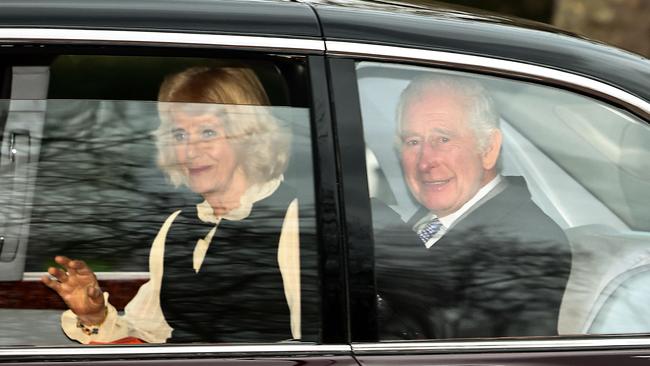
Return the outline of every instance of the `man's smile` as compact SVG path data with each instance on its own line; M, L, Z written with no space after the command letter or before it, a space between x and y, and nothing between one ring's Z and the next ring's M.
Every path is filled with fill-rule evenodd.
M433 186L442 186L448 183L453 179L451 178L447 178L449 179L439 179L435 180L431 179L422 179L421 182L426 185Z

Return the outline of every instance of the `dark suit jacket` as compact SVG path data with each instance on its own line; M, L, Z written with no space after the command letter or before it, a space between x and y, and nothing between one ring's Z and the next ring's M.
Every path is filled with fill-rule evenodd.
M373 220L375 227L376 276L379 299L380 333L381 339L455 338L556 335L560 303L570 271L571 254L568 242L562 230L531 201L524 179L520 177L505 177L505 186L496 194L490 195L457 221L439 241L427 249L412 230L412 224L425 214L426 210L420 212L407 224L403 224L398 215L387 206L373 201Z

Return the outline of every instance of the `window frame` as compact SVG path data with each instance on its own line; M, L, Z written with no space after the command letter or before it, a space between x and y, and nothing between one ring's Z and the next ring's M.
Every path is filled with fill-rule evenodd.
M374 244L367 181L365 177L366 157L363 148L345 149L348 145L364 141L355 66L357 62L370 61L446 69L523 81L555 87L596 99L627 111L650 126L650 102L617 87L586 76L548 66L528 64L524 62L450 52L342 41L326 41L327 55L337 67L330 70L333 93L333 99L347 102L347 109L339 108L334 110L334 117L338 129L342 128L339 121L346 121L345 132L337 135L341 151L343 196L346 197L344 216L346 221L349 273L362 273L364 281L350 281L352 349L356 355L376 355L424 353L428 354L483 352L586 350L629 349L647 349L650 345L650 337L641 335L616 335L612 336L590 335L571 337L554 337L546 339L519 338L497 339L404 341L378 342L376 322L368 317L355 319L354 314L376 314L375 294L367 290L374 289L374 270L372 264L367 263L367 258L372 257ZM361 174L364 187L352 187L359 182ZM351 196L355 196L353 203L346 199ZM345 161L355 161L346 167ZM367 296L356 300L354 296ZM352 99L356 105L350 108Z
M352 363L347 327L345 262L342 258L341 235L341 225L338 212L338 180L330 113L330 104L324 57L325 46L322 40L313 38L216 35L170 32L27 28L1 28L0 35L2 45L11 45L0 52L7 54L17 54L19 49L28 64L31 56L59 49L61 54L71 54L70 50L110 55L111 50L120 50L119 55L141 54L141 52L179 57L193 57L182 53L211 52L251 58L268 57L300 57L305 59L306 71L304 77L311 96L307 98L309 106L311 138L313 153L316 210L321 296L321 331L319 344L301 343L281 343L229 345L156 345L122 346L40 347L10 346L0 348L0 360L5 361L30 359L37 360L56 360L111 359L115 357L154 358L174 357L179 358L264 357L295 356L336 358L343 355L346 362ZM36 281L29 274L27 281Z

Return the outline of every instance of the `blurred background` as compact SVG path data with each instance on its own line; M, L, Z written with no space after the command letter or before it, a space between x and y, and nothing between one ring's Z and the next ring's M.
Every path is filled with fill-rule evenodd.
M486 10L506 15L511 15L554 25L562 29L579 34L588 38L604 42L635 53L650 58L650 0L436 0L440 3L453 4L459 6ZM434 1L420 0L413 0L412 3L425 3Z

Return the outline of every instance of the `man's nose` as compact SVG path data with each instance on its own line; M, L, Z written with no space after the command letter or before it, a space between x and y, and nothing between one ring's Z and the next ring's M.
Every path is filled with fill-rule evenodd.
M418 169L422 171L426 171L437 166L439 163L440 156L439 152L433 144L428 141L422 143L419 155L418 164Z

